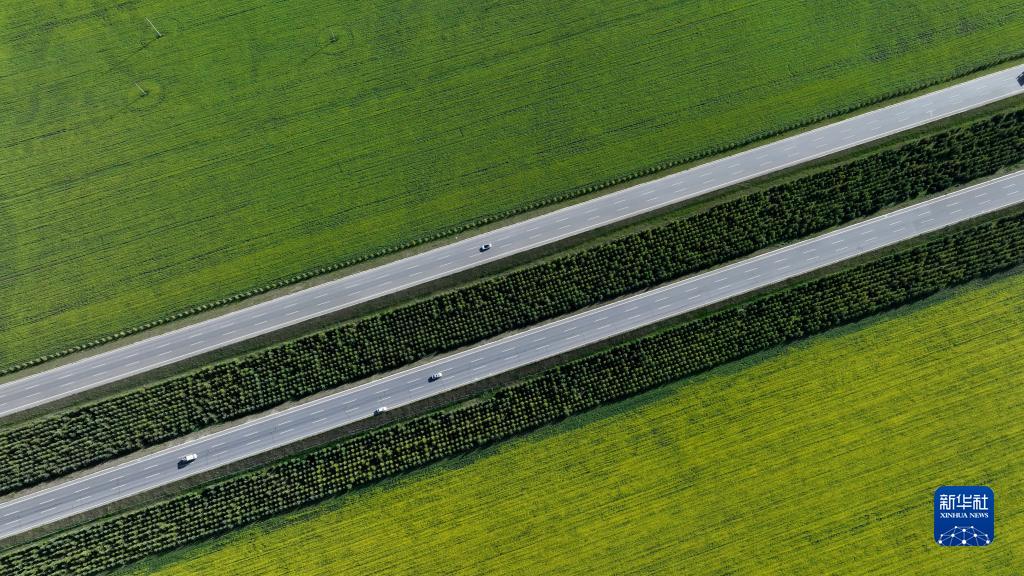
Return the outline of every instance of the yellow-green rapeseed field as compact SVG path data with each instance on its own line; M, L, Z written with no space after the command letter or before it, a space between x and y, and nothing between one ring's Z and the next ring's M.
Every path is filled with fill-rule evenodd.
M923 303L746 360L467 456L159 558L123 572L164 576L242 576L356 574L501 574L560 575L649 574L1019 574L1024 564L1024 469L1019 462L1024 440L1024 276L1020 273L943 294ZM985 484L995 489L996 539L988 548L942 549L932 541L932 491L942 484Z

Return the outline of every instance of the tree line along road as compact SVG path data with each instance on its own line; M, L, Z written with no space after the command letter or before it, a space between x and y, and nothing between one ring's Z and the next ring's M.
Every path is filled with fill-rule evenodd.
M360 420L371 417L380 407L399 407L499 374L746 293L967 220L1024 202L1024 170L950 193L727 265L493 340L369 382L170 447L0 504L0 539L64 518ZM184 467L179 465L181 456L196 453L199 458Z

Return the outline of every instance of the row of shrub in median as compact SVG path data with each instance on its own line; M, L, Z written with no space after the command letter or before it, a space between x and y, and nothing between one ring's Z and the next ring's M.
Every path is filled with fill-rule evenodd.
M40 540L0 555L0 576L50 576L95 574L259 520L449 456L482 446L586 410L778 345L918 299L950 286L1024 263L1024 214L974 226L798 286L781 290L552 369L472 405L422 417L329 445L143 508L87 524L79 529Z
M0 493L9 493L208 426L227 421L488 338L652 286L769 246L833 226L924 194L937 192L1024 160L1024 111L1016 111L936 134L772 188L735 199L689 217L410 304L115 397L34 420L0 431Z

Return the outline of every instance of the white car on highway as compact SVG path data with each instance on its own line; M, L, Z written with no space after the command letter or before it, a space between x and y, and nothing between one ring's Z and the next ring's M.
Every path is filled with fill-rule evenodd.
M430 381L435 381L443 377L443 372L439 371L430 375L428 379Z
M180 458L180 462L184 464L190 463L196 460L199 456L195 453L191 453L185 455Z
M376 408L373 413L374 415L378 415L384 413L388 411L388 407L386 406L382 406L377 408Z

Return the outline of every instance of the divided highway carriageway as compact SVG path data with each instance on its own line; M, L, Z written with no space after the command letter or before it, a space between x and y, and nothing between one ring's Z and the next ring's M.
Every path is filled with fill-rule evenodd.
M0 537L6 537L63 518L359 420L371 417L379 406L397 407L602 340L748 292L987 213L1024 202L1024 170L913 205L597 307L498 338L303 404L264 416L130 460L126 463L58 484L0 504ZM197 460L183 467L178 466L182 454L197 453ZM444 374L434 381L428 377L435 373Z
M818 158L1024 92L1016 79L1017 71L1009 68L710 162L665 177L602 196L335 280L142 340L0 385L0 413L1 417L197 355L505 257L695 197L801 163ZM479 250L484 243L493 245L489 251Z

